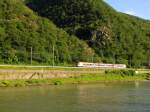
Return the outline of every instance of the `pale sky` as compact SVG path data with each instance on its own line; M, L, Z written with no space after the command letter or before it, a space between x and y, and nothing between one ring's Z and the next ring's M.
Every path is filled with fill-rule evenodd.
M126 13L132 15L138 16L143 18L148 19L150 20L150 0L104 0L115 9L118 11Z

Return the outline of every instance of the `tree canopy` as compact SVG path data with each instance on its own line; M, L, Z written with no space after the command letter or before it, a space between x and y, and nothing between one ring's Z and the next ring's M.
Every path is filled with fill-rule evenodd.
M0 62L2 63L15 64L22 63L29 64L32 57L34 63L47 64L53 65L52 64L54 60L56 64L64 64L66 63L71 64L76 62L80 60L87 60L92 55L94 55L94 51L83 41L80 41L77 37L68 35L64 30L56 27L53 23L53 22L45 18L40 17L35 14L32 10L25 6L24 2L23 2L19 0L1 0L0 3ZM91 50L91 54L86 54L86 58L85 56L85 52L89 51L87 50ZM31 53L31 49L32 47L32 51ZM31 55L32 52L32 56Z
M37 12L38 14L51 20L59 27L64 29L68 34L77 36L80 39L85 41L96 53L100 57L103 62L116 63L124 63L130 66L138 67L143 66L150 66L149 54L150 48L149 49L150 41L150 21L142 19L138 17L132 16L122 13L118 12L115 10L102 0L30 0L27 4L30 8Z
M30 63L32 57L33 59L33 63L46 64L52 65L54 61L57 64L73 64L79 61L91 61L109 63L122 63L126 64L130 67L150 67L150 21L142 19L138 17L132 16L122 13L118 12L115 10L102 0L0 0L0 63L4 63L15 64L22 63L26 64Z

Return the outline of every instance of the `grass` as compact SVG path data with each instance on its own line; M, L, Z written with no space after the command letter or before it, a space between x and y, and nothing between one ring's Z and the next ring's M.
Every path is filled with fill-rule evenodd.
M90 83L97 82L122 81L137 81L150 80L150 70L147 69L147 70L142 69L138 70L139 71L138 74L135 72L137 70L131 69L125 69L121 70L115 69L110 69L104 70L106 69L92 68L56 68L51 67L47 68L43 68L46 70L51 70L68 71L87 71L83 74L80 74L80 72L75 76L64 78L59 78L41 79L34 79L22 80L24 79L18 80L0 80L0 86L3 87L13 87L24 86L41 85L54 85L71 84ZM21 70L39 70L39 68L34 68L34 67L29 68L23 67L9 66L10 67L4 66L6 67L0 67L0 69L4 69L9 70L9 69L16 70ZM40 69L42 69L41 67Z
M6 65L2 66L1 64L0 69L1 71L1 69L6 70L11 70L9 69L18 70L56 70L71 71L101 71L106 69L98 68L85 68L71 67L67 67L61 66L63 67L59 66L54 67L50 66L42 66L44 67L40 66L41 67L37 66L23 65ZM127 70L136 70L140 72L141 73L150 73L150 69L141 69L127 68ZM113 70L115 70L114 68Z
M72 67L54 66L56 67L48 66L39 66L41 67L37 66L33 66L21 65L3 65L5 66L0 66L0 70L11 70L9 69L18 70L57 70L72 71L98 71L102 69L99 68L86 68Z
M131 76L126 76L110 74L93 74L95 75L91 74L86 74L88 75L83 75L74 77L64 78L60 78L44 79L38 79L22 80L6 80L0 81L0 86L3 87L14 87L25 86L29 86L46 85L57 85L70 84L74 84L89 83L100 82L104 82L121 81L134 81L149 80L150 78L150 73L148 78L147 74L146 76L142 74Z

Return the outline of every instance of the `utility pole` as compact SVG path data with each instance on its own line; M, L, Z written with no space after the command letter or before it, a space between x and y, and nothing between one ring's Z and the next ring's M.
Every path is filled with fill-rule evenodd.
M92 55L92 63L94 63L94 55Z
M55 65L55 48L53 44L53 68Z
M33 48L31 46L30 51L30 63L32 66L32 58L33 52Z
M130 69L132 65L132 58L130 54L129 60L130 64Z

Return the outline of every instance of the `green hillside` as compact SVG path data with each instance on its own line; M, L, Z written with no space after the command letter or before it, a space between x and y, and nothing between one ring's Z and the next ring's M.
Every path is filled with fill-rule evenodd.
M33 64L44 64L53 65L54 62L56 66L57 65L61 65L74 64L79 61L93 61L97 62L101 61L105 63L123 63L133 67L150 67L150 21L118 12L115 10L102 0L0 0L0 64L30 64L31 59L33 60Z
M150 66L150 21L118 12L111 7L102 0L28 0L27 5L41 16L45 17L54 22L59 28L63 28L67 33L71 35L76 35L80 39L86 42L96 53L100 57L103 62L114 63L124 63L130 66L137 67L146 66Z
M33 64L43 64L41 63L52 65L53 61L57 64L71 64L76 62L80 60L89 61L94 54L94 51L90 48L88 46L85 42L80 40L74 36L69 35L62 29L57 28L50 20L38 16L30 9L20 0L0 0L0 63L3 64L3 63L8 64L29 64L31 59L33 59ZM31 49L32 47L32 51L31 53Z

